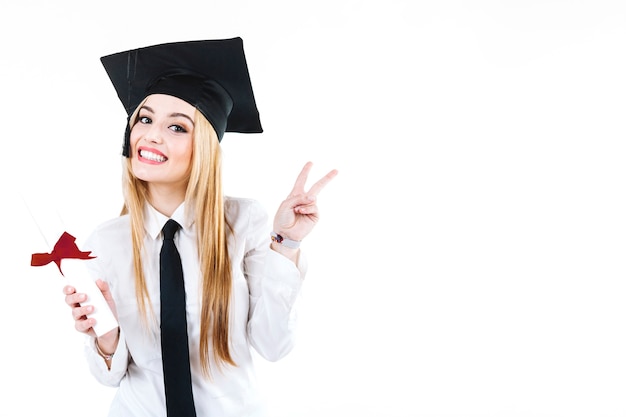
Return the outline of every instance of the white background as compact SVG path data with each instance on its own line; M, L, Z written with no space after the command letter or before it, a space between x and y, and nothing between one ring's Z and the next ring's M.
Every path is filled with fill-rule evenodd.
M420 0L216 1L21 1L1 5L0 89L2 96L2 218L8 218L10 242L2 242L2 393L0 415L64 414L104 417L114 390L97 384L88 373L82 354L82 337L75 331L61 292L63 281L54 266L30 268L30 254L49 250L26 207L43 223L41 233L50 235L55 220L80 241L99 223L117 215L121 206L119 154L126 116L98 59L102 55L163 42L242 36L265 132L260 135L227 134L223 142L227 193L259 199L272 213L307 160L315 162L312 181L336 167L340 175L320 194L321 221L304 245L311 264L303 296L299 344L287 358L274 364L258 360L259 375L274 417L342 416L568 416L626 416L626 198L625 194L626 2L597 0L425 1Z

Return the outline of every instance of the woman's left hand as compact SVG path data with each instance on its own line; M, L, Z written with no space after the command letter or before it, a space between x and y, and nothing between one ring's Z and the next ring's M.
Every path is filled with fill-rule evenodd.
M317 196L324 187L337 175L338 171L334 170L331 171L318 181L306 192L304 188L313 163L307 162L300 173L290 194L280 205L274 219L273 227L275 232L283 237L291 240L300 241L304 239L311 231L319 219L319 214L316 202Z

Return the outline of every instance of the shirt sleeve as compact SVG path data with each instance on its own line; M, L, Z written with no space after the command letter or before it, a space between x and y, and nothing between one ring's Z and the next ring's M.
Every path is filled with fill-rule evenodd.
M86 336L84 347L84 351L89 370L99 383L109 386L118 386L126 373L129 359L129 354L126 344L123 330L120 327L119 341L111 362L111 369L109 370L104 359L98 353L95 343L95 337L90 336ZM101 256L105 251L99 249L104 244L100 241L97 230L89 236L85 243L85 247L92 251L96 256L93 262L89 262L89 271L92 279L96 280L99 279L108 282L106 271L106 256Z
M85 342L85 355L87 359L88 366L90 371L97 381L106 386L117 387L125 375L127 370L128 358L128 351L126 347L125 339L123 331L120 332L118 345L111 360L111 368L109 370L104 359L99 354L95 342L96 337L87 336Z
M267 360L274 361L279 360L290 352L294 346L297 317L297 307L303 280L306 272L306 260L301 252L297 266L286 257L270 249L270 233L267 214L258 203L250 208L249 227L249 235L246 241L246 250L244 260L244 271L248 284L250 295L250 303L247 330L250 343L257 352Z

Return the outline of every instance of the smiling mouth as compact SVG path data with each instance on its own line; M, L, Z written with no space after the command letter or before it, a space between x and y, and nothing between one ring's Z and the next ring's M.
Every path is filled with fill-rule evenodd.
M139 156L144 159L155 162L163 162L167 161L167 157L145 150L140 150L139 152Z

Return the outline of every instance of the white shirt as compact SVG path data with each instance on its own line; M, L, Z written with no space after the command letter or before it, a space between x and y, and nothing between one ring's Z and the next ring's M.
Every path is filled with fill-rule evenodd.
M250 346L266 359L274 361L286 355L293 347L296 314L295 308L305 271L301 260L299 266L269 248L269 227L267 215L258 202L248 199L226 198L225 205L227 217L234 231L229 240L229 254L231 258L233 284L230 323L231 355L238 367L224 365L221 372L211 360L211 381L202 375L199 357L200 320L199 261L197 255L194 223L184 217L184 204L171 216L182 226L174 238L181 256L185 282L191 370L195 405L198 417L223 417L265 416L262 399L257 391ZM95 279L99 278L109 283L116 305L120 330L120 339L109 370L95 349L94 338L88 337L86 345L86 355L90 370L98 381L106 385L119 387L110 408L109 417L165 417L165 402L160 340L159 254L162 242L161 230L168 218L148 206L146 210L143 267L154 316L147 318L150 324L147 328L142 322L136 301L129 216L120 216L99 226L85 243L85 250L91 250L96 258L88 263Z

